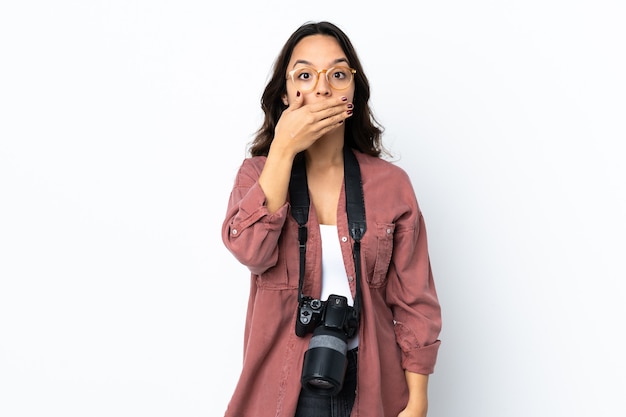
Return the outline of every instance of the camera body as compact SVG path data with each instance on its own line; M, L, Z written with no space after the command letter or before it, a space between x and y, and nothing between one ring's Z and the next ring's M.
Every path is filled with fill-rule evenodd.
M309 333L313 333L308 349L305 353L301 381L304 388L311 392L321 395L335 395L341 391L347 365L347 341L355 335L358 328L358 317L355 309L349 305L346 297L332 294L324 301L303 296L298 308L296 324L296 335L302 337Z
M303 297L299 305L296 323L296 336L303 337L309 333L313 332L317 326L323 324L325 327L345 331L347 338L352 338L355 334L358 327L358 321L355 310L348 303L346 297L332 294L324 301L310 297Z

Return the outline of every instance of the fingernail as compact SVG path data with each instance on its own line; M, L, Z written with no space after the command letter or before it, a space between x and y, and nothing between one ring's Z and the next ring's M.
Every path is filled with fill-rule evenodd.
M347 97L343 96L342 95L341 100L345 102L346 101L348 100Z
M353 111L351 110L347 110L347 114L350 115L354 114L353 113Z
M350 102L347 106L348 109L352 109L353 108L353 104L351 103Z
M297 92L296 96L299 97L300 97L300 93L301 95L300 91L297 91Z

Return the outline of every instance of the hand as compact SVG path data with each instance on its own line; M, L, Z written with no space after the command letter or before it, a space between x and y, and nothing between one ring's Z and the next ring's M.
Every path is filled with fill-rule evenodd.
M293 160L296 154L307 149L324 135L342 125L345 119L351 115L351 106L345 98L339 97L330 97L312 104L304 105L302 95L298 95L283 112L276 126L274 137L262 172L259 178L259 183L265 195L265 205L269 213L274 213L286 203Z
M405 374L409 391L409 400L405 409L397 415L400 417L426 417L428 409L428 396L427 392L428 380L428 375L417 374L409 371L405 371Z
M345 97L334 97L307 105L303 105L303 96L299 94L282 114L276 126L272 147L280 147L284 150L288 150L294 155L308 148L325 134L342 125L345 119L351 116L351 105Z
M427 415L427 407L408 407L398 414L398 417L426 417Z

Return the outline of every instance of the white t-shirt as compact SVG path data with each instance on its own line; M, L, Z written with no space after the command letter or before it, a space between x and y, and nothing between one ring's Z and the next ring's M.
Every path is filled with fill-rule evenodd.
M336 225L328 225L320 224L322 247L322 285L321 300L327 300L329 295L333 294L345 296L352 307L354 303L346 274ZM358 346L358 334L348 341L348 349L352 349Z

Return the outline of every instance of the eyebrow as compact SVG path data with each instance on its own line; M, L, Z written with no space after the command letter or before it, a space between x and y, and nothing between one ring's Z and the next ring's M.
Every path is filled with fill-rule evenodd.
M308 61L303 59L300 59L295 61L293 66L292 68L299 64L301 64L309 66L313 66L313 64L312 63ZM333 61L331 66L341 63L343 63L348 64L348 60L345 58L338 58Z

